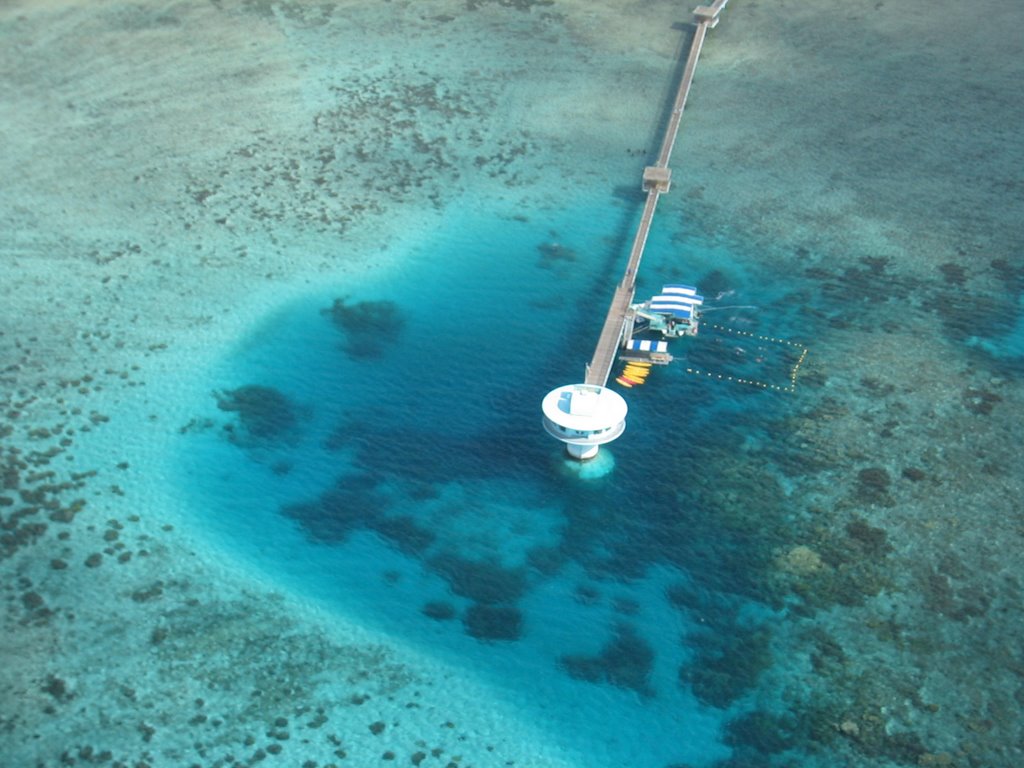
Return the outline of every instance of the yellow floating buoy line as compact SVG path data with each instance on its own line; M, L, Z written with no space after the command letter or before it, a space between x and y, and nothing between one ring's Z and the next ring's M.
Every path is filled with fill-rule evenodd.
M715 324L710 324L713 329L739 336L743 336L773 343L789 346L802 349L806 355L807 349L803 344L785 339L761 335L746 331L743 331L722 326Z
M729 375L709 372L689 367L685 369L687 373L704 376L717 380L750 385L781 392L792 393L795 389L795 378L790 386L781 386L757 380L736 377Z
M809 348L800 343L780 338L767 336L711 324L712 328L722 332L770 343L789 347L800 350L799 356L789 372L789 382L788 386L781 385L743 377L705 371L700 369L687 367L686 372L691 374L708 377L716 380L749 385L781 392L792 393L795 389L799 369L809 353Z

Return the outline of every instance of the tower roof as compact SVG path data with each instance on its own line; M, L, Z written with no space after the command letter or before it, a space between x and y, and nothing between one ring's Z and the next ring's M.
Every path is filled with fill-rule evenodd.
M583 384L574 384L560 387L548 393L542 402L542 410L545 416L554 423L569 429L584 431L602 430L616 425L624 420L628 409L626 402L617 392L602 386Z

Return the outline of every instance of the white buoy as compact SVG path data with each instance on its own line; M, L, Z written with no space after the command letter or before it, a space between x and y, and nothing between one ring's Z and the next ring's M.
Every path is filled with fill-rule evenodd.
M602 386L585 384L574 384L560 387L548 393L542 401L543 425L551 436L565 443L569 455L578 460L591 459L598 454L599 446L615 439L624 432L626 415L628 408L626 402L617 392Z

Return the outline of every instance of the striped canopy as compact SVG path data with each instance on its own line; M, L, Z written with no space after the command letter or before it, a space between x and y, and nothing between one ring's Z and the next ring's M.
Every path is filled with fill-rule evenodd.
M645 340L631 339L626 345L626 350L656 352L666 352L668 348L667 342L655 340Z
M652 297L650 304L650 310L661 314L669 314L675 317L688 320L692 318L694 310L703 304L703 297L698 295L695 288L690 286L677 284L678 285L664 285L660 295Z

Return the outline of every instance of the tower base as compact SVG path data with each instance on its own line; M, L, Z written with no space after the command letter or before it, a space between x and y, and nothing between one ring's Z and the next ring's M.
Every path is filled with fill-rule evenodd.
M568 443L566 445L567 453L573 458L582 461L596 457L599 451L600 445L584 445Z

